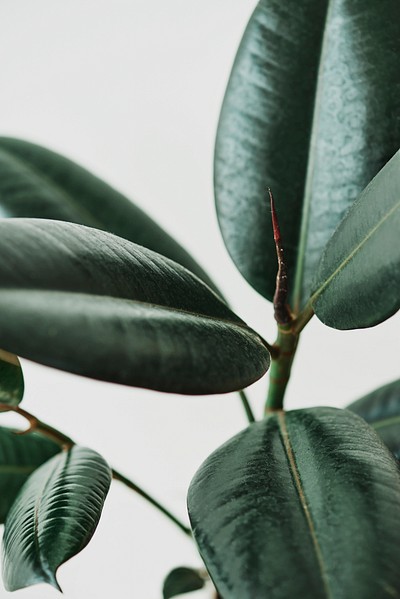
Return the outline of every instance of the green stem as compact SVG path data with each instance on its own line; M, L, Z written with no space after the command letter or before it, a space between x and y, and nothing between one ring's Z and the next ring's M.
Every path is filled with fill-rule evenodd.
M74 441L56 429L46 424L39 420L37 425L32 429L38 432L51 439L62 446L63 449L70 449L74 445L75 445Z
M137 493L160 511L179 527L187 536L192 536L191 529L183 524L180 520L175 517L171 512L152 497L136 484L114 469L112 471L113 479L118 480L126 486Z
M255 417L247 397L244 391L240 390L238 392L242 401L243 406L249 423L251 423L255 422Z
M291 328L293 333L299 335L300 333L308 323L314 314L314 311L310 302L308 302L302 311L298 315L292 323Z
M291 369L298 342L299 335L293 332L291 323L284 325L278 325L278 337L275 345L278 349L277 356L273 357L270 369L270 382L265 409L267 415L269 412L283 409L283 402L286 389L290 376Z
M265 414L278 410L282 410L286 388L290 377L292 365L297 348L299 337L301 332L313 316L314 312L310 303L308 303L295 319L291 323L285 324L278 324L278 336L276 342L273 347L274 351L271 354L272 361L270 369L270 382L265 409Z
M19 434L24 434L35 431L41 433L57 443L65 450L69 449L76 444L72 439L53 427L41 421L30 413L17 406L13 406L6 404L0 403L0 411L13 411L26 419L29 423L29 429L16 433ZM113 479L118 480L137 493L160 511L179 527L186 535L191 536L191 530L179 520L166 508L132 481L112 468L112 473Z

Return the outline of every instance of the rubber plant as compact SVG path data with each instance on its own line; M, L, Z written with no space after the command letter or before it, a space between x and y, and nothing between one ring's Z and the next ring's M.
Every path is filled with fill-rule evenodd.
M0 516L5 525L3 545L3 580L9 591L44 581L58 588L56 569L88 543L98 523L111 478L120 480L161 510L197 543L206 570L179 567L167 576L162 593L165 599L202 588L208 576L223 599L288 599L293 597L370 599L400 597L400 469L400 381L391 383L343 409L324 407L284 411L284 395L301 332L314 314L329 327L344 330L376 326L400 308L400 68L400 5L398 0L261 0L253 13L237 53L222 108L215 149L215 187L218 218L227 249L245 280L275 307L276 340L267 342L230 309L217 287L189 255L140 210L104 182L67 159L30 142L0 138L0 206L5 219L0 222L0 338L1 410L17 412L28 420L28 430L0 429ZM18 356L89 377L172 393L205 394L239 391L250 424L211 455L195 475L187 495L191 529L129 479L110 467L98 453L76 445L71 438L22 410L23 378ZM272 362L264 418L256 422L243 389L264 375Z

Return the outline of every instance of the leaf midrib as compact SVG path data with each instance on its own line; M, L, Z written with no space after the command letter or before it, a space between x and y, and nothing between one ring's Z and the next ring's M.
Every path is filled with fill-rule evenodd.
M50 581L58 586L58 585L53 572L51 572L48 562L41 550L39 535L39 512L42 504L43 498L45 498L47 491L53 480L54 475L59 469L61 465L59 460L64 459L65 463L71 454L64 451L57 456L58 459L54 461L54 465L52 469L48 474L34 504L34 542L36 553L43 574Z
M0 465L0 476L2 475L13 474L29 474L33 472L35 470L40 467L41 463L37 465L16 466L12 465Z
M370 425L371 426L375 429L379 429L396 424L400 424L400 415L396 415L398 416L394 416L379 420L375 422L371 422Z
M304 188L303 203L298 250L295 272L295 277L293 295L293 308L295 312L300 311L302 302L303 280L305 265L306 248L307 244L311 209L311 188L315 167L315 152L314 150L319 129L321 105L322 73L325 57L327 53L327 28L330 20L330 16L332 9L332 1L328 0L321 47L317 78L310 138L309 139L307 168L306 172Z
M328 582L324 561L320 545L317 537L315 528L311 513L309 509L297 464L286 425L285 415L285 411L280 411L277 416L277 420L280 434L283 446L288 462L289 468L300 503L301 508L304 514L310 536L319 568L321 579L327 599L333 599Z
M365 244L379 229L396 210L400 208L400 200L369 230L365 236L353 249L340 263L335 270L313 294L310 299L311 304L314 304L318 298L332 281L335 278L340 274L347 265L357 254Z

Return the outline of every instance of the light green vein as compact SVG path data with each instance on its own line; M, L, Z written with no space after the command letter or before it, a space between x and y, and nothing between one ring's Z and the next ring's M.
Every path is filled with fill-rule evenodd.
M389 426L397 424L400 424L400 416L396 416L394 417L390 417L376 422L370 423L370 427L371 426L375 429L380 429Z
M314 524L310 510L308 506L294 454L291 444L285 420L285 413L281 410L278 414L278 422L281 436L288 461L289 466L295 486L308 527L310 535L315 552L317 561L319 565L321 577L327 598L329 599L333 599L333 596L330 591L326 570L322 553L316 533Z
M0 465L0 475L4 475L13 474L17 475L22 474L28 474L32 473L35 469L39 467L38 465L32 466L24 466L4 465Z
M339 274L340 274L347 265L361 249L365 244L379 229L386 221L396 210L400 208L400 201L393 206L367 234L357 245L350 253L338 266L335 270L317 290L315 291L310 300L313 305L314 303L325 289L332 281Z
M309 146L309 157L305 180L304 195L298 253L295 274L295 278L293 295L294 307L296 313L301 309L303 281L308 235L311 208L312 194L312 186L316 162L316 148L320 125L321 100L322 92L322 72L324 68L325 60L328 50L328 38L327 31L331 16L333 3L329 1L326 13L324 28L322 35L321 51L317 77L313 116Z

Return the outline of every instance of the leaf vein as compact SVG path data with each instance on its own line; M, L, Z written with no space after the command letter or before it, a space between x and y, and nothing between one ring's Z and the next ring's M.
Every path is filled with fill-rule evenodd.
M322 72L324 67L328 41L328 27L330 20L330 16L332 9L332 2L328 0L328 5L326 11L324 27L322 34L320 56L316 84L314 102L314 107L310 133L308 155L308 164L305 177L304 190L304 197L301 221L298 254L295 271L295 276L293 298L295 312L299 312L301 308L304 272L311 211L312 192L311 187L315 169L317 140L320 126L321 96L322 92Z
M297 465L286 424L284 411L280 411L278 415L278 422L282 441L288 461L289 467L300 502L308 527L318 564L319 564L321 577L327 598L332 599L332 595L329 587L327 575L321 548L317 537L315 528L311 513L307 502Z
M376 224L366 235L354 248L342 262L338 266L335 270L326 280L314 293L311 297L310 301L313 304L337 275L341 273L342 271L347 265L361 249L365 244L379 229L386 221L396 210L400 208L400 201L392 207Z

